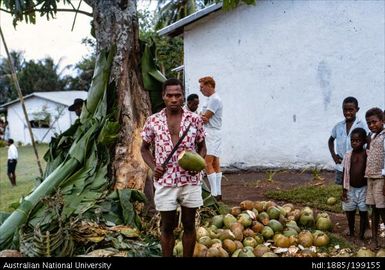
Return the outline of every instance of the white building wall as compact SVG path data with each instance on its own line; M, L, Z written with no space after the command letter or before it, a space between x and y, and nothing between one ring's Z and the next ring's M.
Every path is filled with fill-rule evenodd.
M384 57L384 1L257 1L256 6L243 6L226 13L218 12L185 28L184 40L185 52L185 79L187 94L199 92L198 78L212 74L217 83L217 90L224 103L223 138L223 148L222 165L238 164L246 166L301 167L320 165L332 168L333 164L328 150L327 143L332 128L339 121L343 120L342 101L347 95L358 98L360 109L358 116L364 118L365 111L374 106L385 107ZM201 94L201 102L205 101Z
M61 104L37 97L31 97L25 100L25 104L30 122L34 117L34 113L41 112L44 107L46 111L51 114L51 122L52 128L32 128L35 141L47 143L51 142L51 138L55 133L59 134L69 128L72 123L76 120L76 116L73 112L69 112L67 106ZM16 102L8 107L8 119L10 131L10 137L16 142L20 142L24 144L30 144L31 141L28 129L20 102Z

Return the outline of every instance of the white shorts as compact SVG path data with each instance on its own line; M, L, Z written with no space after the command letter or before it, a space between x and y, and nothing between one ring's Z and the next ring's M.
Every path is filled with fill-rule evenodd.
M221 141L222 141L221 130L214 129L210 128L206 128L206 132L207 134L205 138L206 145L207 151L206 155L211 155L216 157L220 157L221 155L222 146Z
M172 211L176 210L179 205L189 208L197 208L203 205L202 193L202 189L201 185L186 185L179 187L166 187L162 186L156 182L154 182L155 192L154 199L156 210L161 211Z

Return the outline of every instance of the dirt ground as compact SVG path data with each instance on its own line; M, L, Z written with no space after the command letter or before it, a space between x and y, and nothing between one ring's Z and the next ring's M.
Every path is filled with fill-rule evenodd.
M222 181L222 194L224 203L230 206L234 206L239 205L240 202L247 199L256 201L257 200L270 200L265 194L267 191L276 189L283 190L287 190L295 187L301 185L311 184L314 183L313 176L310 172L290 171L280 171L273 176L273 181L267 181L268 175L267 171L253 172L233 172L224 173L224 177ZM336 213L328 212L334 224L333 228L333 232L345 237L350 242L360 247L363 246L371 246L371 241L370 239L362 241L358 239L358 236L354 237L345 236L348 226L345 214L341 213ZM335 172L327 171L323 171L320 176L323 178L325 183L334 183ZM357 213L356 220L356 235L358 235L359 225L359 216ZM383 246L384 244L384 239L380 237L378 242ZM288 202L283 201L274 201L280 205L287 203ZM294 205L297 207L302 207L302 205ZM317 213L317 208L313 210Z

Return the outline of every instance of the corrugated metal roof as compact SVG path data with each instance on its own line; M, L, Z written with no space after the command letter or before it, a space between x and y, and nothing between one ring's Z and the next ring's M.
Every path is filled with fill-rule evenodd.
M163 28L156 32L161 36L167 35L170 36L176 36L182 33L184 27L212 13L221 9L223 4L222 3L218 3L209 6L194 13L164 28Z
M63 91L41 92L35 92L28 95L24 96L24 99L27 99L31 97L38 97L68 106L72 105L75 98L87 99L87 92L85 91L78 91L72 90L70 91ZM0 106L0 108L4 108L15 103L19 102L19 98L10 102L4 104Z

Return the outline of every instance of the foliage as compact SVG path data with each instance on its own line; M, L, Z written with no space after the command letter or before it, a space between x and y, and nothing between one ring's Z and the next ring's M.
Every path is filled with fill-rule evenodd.
M55 18L57 11L58 11L57 4L61 0L0 0L0 6L5 7L4 11L11 13L14 18L13 21L14 26L16 26L17 22L25 20L28 23L36 24L36 13L39 13L41 17L45 16L49 20ZM70 10L74 12L79 12L91 16L91 14L78 9L72 4L73 0L62 0L63 3L71 7L70 9L66 9L66 12Z
M43 58L45 59L35 61L35 60L26 61L22 52L11 52L11 56L15 64L16 74L18 78L20 86L24 95L27 95L33 92L40 91L59 91L65 89L67 84L68 79L62 76L62 72L70 67L68 66L61 70L59 70L60 61L56 64L53 59L49 57ZM16 99L17 95L14 84L11 77L11 72L9 68L8 60L5 58L0 58L0 87L2 90L0 96L0 104Z
M157 7L155 22L155 29L160 29L165 27L193 13L200 9L201 9L210 4L216 2L212 0L177 0L179 1L171 0L158 0Z
M223 2L223 9L226 11L230 10L235 8L242 2L248 5L254 5L256 2L256 0L217 0L217 2Z
M315 186L311 185L302 186L292 189L284 191L280 190L272 190L267 192L266 195L270 198L277 200L307 205L311 207L316 207L317 209L335 212L339 213L342 212L341 203L340 199L342 191L341 186L332 184L334 185ZM333 205L328 205L326 202L329 197L333 197L337 199L337 202Z
M69 76L66 78L68 83L66 87L67 89L78 90L83 90L87 91L90 87L94 70L96 58L96 48L95 39L86 38L82 40L82 44L86 45L91 51L91 53L75 64L74 68L77 72L77 75L74 77Z

